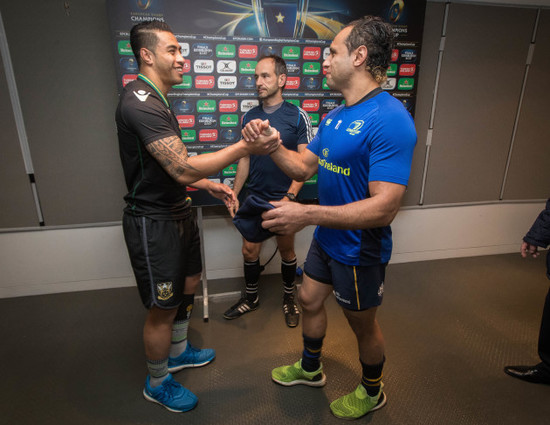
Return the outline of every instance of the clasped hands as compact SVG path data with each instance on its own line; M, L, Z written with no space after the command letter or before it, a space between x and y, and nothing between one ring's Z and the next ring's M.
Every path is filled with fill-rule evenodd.
M270 154L276 150L282 142L280 138L280 133L275 128L270 127L269 120L253 119L242 129L242 138L246 143L249 154L260 155L265 155Z

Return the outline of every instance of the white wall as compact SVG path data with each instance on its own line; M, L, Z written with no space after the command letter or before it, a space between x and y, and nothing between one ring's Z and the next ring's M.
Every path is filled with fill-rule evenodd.
M57 229L0 233L0 268L1 272L0 298L129 286L134 286L134 281L120 225L71 229ZM518 252L521 239L544 206L544 202L527 202L433 208L413 208L403 209L396 218L393 225L394 241L393 263L471 256ZM207 276L210 286L220 284L211 280L242 276L241 237L228 218L204 218L204 234ZM297 234L296 247L299 264L303 263L314 228L308 227ZM262 263L270 257L275 247L273 239L264 244L262 252ZM279 273L278 255L266 268L266 273Z

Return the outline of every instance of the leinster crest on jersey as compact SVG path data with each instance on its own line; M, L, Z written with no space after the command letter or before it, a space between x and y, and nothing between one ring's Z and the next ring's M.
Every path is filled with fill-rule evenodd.
M167 300L173 296L174 295L173 290L173 286L172 282L163 282L161 283L157 283L157 285L158 299L163 301Z

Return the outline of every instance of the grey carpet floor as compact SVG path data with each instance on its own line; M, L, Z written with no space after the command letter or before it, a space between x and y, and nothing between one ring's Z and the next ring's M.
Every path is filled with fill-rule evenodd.
M329 325L322 356L328 384L322 388L298 387L284 388L270 381L272 367L295 362L301 354L301 328L286 328L281 309L281 284L277 274L261 277L261 305L258 310L233 321L224 321L222 314L236 299L215 294L209 304L209 321L202 321L201 301L197 302L189 333L190 339L196 346L216 348L218 356L213 363L202 368L182 370L175 378L198 395L199 405L191 413L175 414L144 400L141 393L146 373L141 337L144 312L135 288L127 288L5 299L0 300L0 363L3 367L0 389L0 424L30 425L69 424L81 425L182 424L337 424L349 422L334 418L327 407L330 401L354 389L361 378L355 339L340 309L332 298L327 302ZM385 389L389 402L384 408L357 421L362 424L541 425L550 423L550 386L530 384L508 377L501 370L506 364L533 364L537 362L536 345L542 307L549 283L545 276L544 258L522 260L518 254L501 255L390 265L387 273L384 302L378 316L386 341ZM212 293L235 289L235 280L208 282Z

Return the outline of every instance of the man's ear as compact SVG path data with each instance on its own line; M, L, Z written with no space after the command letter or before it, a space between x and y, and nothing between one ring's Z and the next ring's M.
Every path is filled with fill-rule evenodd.
M151 51L144 47L140 49L140 55L142 62L148 65L151 65L153 62L153 55Z
M286 85L287 77L287 75L285 74L280 74L278 78L278 86L282 88Z
M355 57L353 62L354 66L362 66L366 61L368 57L368 50L366 46L362 45L356 49L355 53Z

